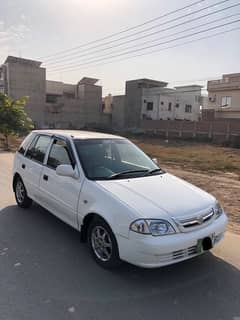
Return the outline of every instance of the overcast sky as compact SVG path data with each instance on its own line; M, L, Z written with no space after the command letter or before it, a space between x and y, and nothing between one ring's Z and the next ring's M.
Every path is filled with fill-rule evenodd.
M14 55L34 59L41 59L48 68L47 79L59 80L74 83L84 76L95 77L101 80L100 84L104 86L104 94L110 93L119 94L123 93L125 80L143 78L150 78L167 81L172 85L189 84L189 80L195 80L194 83L205 84L196 80L217 77L224 73L240 72L240 30L186 45L173 48L149 55L145 55L137 58L89 67L76 67L76 70L50 73L52 65L48 65L45 57L59 51L68 49L139 24L168 12L192 3L198 0L84 0L41 0L37 1L29 0L0 0L0 63L4 61L7 55ZM155 40L161 36L167 36L198 24L218 19L216 23L199 28L199 30L240 19L240 6L211 16L203 20L144 39L139 42ZM149 27L176 17L218 2L221 0L207 0L191 8L148 25ZM240 26L240 22L182 40L187 41ZM238 4L240 0L230 0L225 3L203 12L200 14L205 14L234 4ZM82 57L75 60L72 56L59 63L60 67L67 64L82 64ZM104 50L92 56L96 59L98 55L108 54ZM163 45L152 49L163 48L167 45ZM200 16L196 14L187 19ZM80 48L76 55L82 54ZM129 48L131 42L124 46ZM226 18L234 13L234 17ZM173 45L182 41L168 44ZM118 48L112 49L115 53ZM181 18L179 22L185 21ZM149 52L145 50L140 53ZM89 58L85 56L84 61Z

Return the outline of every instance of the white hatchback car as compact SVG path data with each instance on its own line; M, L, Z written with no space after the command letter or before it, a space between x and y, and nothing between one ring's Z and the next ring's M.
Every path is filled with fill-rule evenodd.
M30 133L22 143L15 157L13 173L13 187L18 205L24 208L29 207L33 200L67 223L81 232L81 239L88 243L93 256L98 263L107 268L115 267L123 260L138 266L149 268L158 267L182 261L198 255L210 249L218 243L223 237L227 222L227 218L222 208L214 197L198 188L164 171L140 149L128 140L122 137L94 132L80 131L50 130L38 130Z

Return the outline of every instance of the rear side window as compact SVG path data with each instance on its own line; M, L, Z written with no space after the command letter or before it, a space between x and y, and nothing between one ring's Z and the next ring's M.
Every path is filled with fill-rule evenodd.
M55 139L50 151L48 159L47 164L50 168L55 169L60 165L63 164L72 165L68 150L67 145L65 141L60 139Z
M23 141L20 146L18 150L19 153L24 154L25 154L26 149L29 144L30 144L34 137L34 136L31 132Z
M47 136L39 136L38 138L33 141L28 150L25 156L33 160L43 163L45 155L51 139L51 137Z

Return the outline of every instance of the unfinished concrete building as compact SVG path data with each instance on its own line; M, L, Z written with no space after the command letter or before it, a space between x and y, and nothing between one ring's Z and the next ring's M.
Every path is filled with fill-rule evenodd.
M41 62L37 61L9 56L0 68L0 90L15 99L25 96L29 97L25 110L32 119L37 128L74 128L79 129L85 127L103 127L109 125L109 116L102 114L102 87L96 84L99 79L88 78L84 77L76 84L67 84L57 81L46 81L46 69L41 67Z
M85 77L75 85L74 85L56 81L46 81L46 97L45 120L44 127L69 128L74 128L76 129L84 127L95 127L103 125L105 119L107 123L107 118L102 113L101 107L102 105L102 87L96 85L97 79L87 78Z
M39 127L43 126L44 121L44 117L43 110L45 104L46 90L46 72L45 68L41 68L41 62L25 59L8 56L2 68L3 72L2 74L2 78L4 82L4 87L2 91L10 96L14 99L20 98L24 96L29 96L25 109L28 114Z

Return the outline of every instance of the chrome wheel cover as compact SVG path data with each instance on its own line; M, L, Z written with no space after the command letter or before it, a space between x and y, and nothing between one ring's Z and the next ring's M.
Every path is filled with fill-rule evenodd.
M101 261L106 262L110 260L112 253L112 243L111 238L108 231L102 226L96 226L92 229L91 236L91 243L93 250L95 254Z

